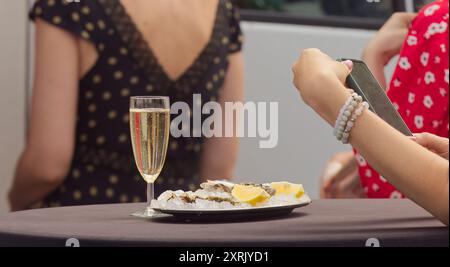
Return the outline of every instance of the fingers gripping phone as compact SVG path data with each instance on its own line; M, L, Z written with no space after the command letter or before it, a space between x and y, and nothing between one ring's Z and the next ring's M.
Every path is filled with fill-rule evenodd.
M350 75L348 76L346 81L348 86L361 96L369 104L370 110L376 114L386 122L399 131L407 136L413 136L413 135L392 103L386 94L385 91L378 82L366 64L361 60L348 59L343 58L337 60L343 62L341 61L351 60L353 63L353 69Z

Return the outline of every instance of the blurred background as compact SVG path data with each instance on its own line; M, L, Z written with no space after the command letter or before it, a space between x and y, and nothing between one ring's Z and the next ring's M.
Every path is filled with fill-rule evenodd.
M291 65L303 48L317 47L334 57L360 58L363 47L375 32L394 11L412 11L431 1L417 0L237 0L241 10L242 27L245 35L245 92L247 101L279 101L279 143L275 149L258 149L258 139L242 138L236 176L237 181L250 181L259 182L285 180L303 183L306 189L313 198L318 197L318 179L323 165L330 155L337 151L351 148L337 144L332 135L331 129L300 101L298 94L291 84ZM31 94L31 88L33 60L33 26L28 20L27 14L32 2L27 0L1 0L0 5L0 127L1 131L0 146L0 214L7 212L6 192L9 188L17 158L23 147L27 125L28 100ZM388 77L393 68L392 64L387 70Z

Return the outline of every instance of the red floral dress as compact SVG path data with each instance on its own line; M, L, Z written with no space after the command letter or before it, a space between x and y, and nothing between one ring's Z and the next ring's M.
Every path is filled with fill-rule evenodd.
M449 102L448 94L449 90L449 32L448 28L449 22L449 0L441 0L432 3L424 7L413 22L399 57L398 64L395 71L387 94L413 133L427 132L449 138L449 116L448 112ZM355 156L358 164L361 183L368 198L403 198L402 193L398 191L373 169L360 154L356 152Z

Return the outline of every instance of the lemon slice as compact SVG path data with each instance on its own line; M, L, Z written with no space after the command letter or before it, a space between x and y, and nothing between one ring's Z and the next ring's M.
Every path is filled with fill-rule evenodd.
M265 202L266 200L270 198L270 196L265 190L260 187L257 187L249 185L240 185L238 184L233 187L232 193L231 191L232 196L238 200L240 202L242 202L250 204L253 206L257 205L259 203Z
M287 182L273 182L269 185L276 191L274 195L292 195L296 197L297 198L299 198L305 194L304 187L300 184L295 184Z

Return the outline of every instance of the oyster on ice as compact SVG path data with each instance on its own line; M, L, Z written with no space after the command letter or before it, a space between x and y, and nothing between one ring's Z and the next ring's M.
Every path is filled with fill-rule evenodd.
M169 209L224 209L241 208L260 207L278 205L295 204L305 200L309 199L305 193L300 200L299 194L280 194L277 191L279 187L272 186L273 183L262 184L246 183L235 184L227 181L208 181L201 184L199 189L194 192L190 191L185 192L181 190L173 191L169 190L162 193L157 200L152 202L152 206L156 208Z

